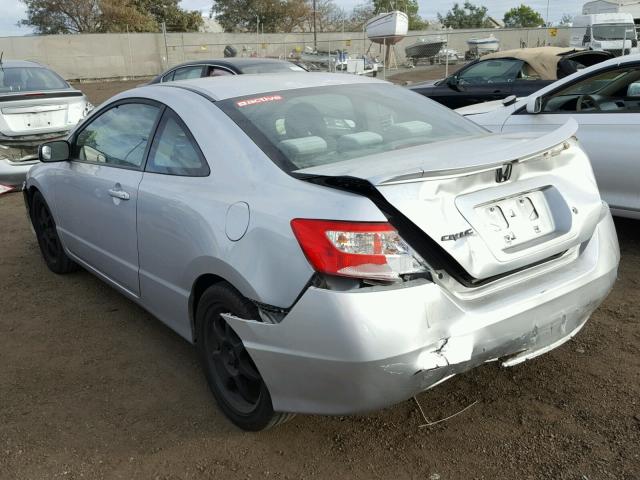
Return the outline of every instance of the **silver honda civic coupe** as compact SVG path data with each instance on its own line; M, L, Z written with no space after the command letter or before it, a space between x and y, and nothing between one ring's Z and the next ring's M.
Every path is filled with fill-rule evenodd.
M473 367L495 360L509 367L554 349L577 334L614 284L619 260L617 237L607 205L600 198L589 161L574 138L575 122L546 134L492 134L431 100L386 82L349 75L320 73L311 75L288 74L188 80L138 88L113 97L74 130L67 141L48 142L39 147L42 163L32 168L24 186L25 201L46 265L60 275L82 266L136 302L197 347L209 385L222 411L242 429L259 430L281 423L295 413L350 414L391 406Z

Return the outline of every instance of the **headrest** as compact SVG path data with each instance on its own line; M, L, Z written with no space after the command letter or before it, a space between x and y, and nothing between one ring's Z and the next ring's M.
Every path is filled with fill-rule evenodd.
M396 140L421 136L425 136L430 134L433 128L431 124L420 121L409 121L392 125L385 133L390 137Z
M383 142L383 137L375 132L367 131L343 135L337 139L337 147L338 151L347 151L360 149L373 146Z
M278 148L288 156L294 158L306 157L326 152L327 150L327 143L323 138L316 136L308 136L299 138L283 140L278 144Z

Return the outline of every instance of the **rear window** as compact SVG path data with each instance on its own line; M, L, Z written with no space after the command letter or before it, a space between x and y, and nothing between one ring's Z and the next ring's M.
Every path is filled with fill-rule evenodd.
M243 66L241 70L243 74L255 74L278 73L297 71L298 72L304 72L305 70L299 66L289 62L276 62L270 63L267 62L263 63L258 63L251 65Z
M410 90L386 84L357 84L289 90L235 98L215 103L228 115L285 171L290 171L348 160L355 158L446 140L486 134L486 130L448 109ZM389 153L389 161L393 162L393 154Z
M0 93L18 92L65 89L70 87L63 79L53 72L47 69L39 67L7 67L0 69Z

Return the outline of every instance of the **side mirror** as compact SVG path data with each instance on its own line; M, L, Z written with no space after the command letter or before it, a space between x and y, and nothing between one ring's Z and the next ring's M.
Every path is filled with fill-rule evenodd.
M40 162L60 162L69 160L70 154L70 144L65 140L60 140L43 143L39 146L38 155Z
M516 103L517 99L516 95L510 95L502 100L502 104L506 107L507 106L514 105L512 104Z
M539 114L542 110L542 97L536 96L532 96L527 100L526 109L527 113L532 114Z
M456 75L452 75L452 76L446 78L446 85L450 88L457 91L461 91L462 87L458 78Z

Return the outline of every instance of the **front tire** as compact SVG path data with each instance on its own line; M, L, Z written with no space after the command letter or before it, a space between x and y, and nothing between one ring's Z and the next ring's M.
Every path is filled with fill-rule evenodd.
M209 386L221 410L232 422L242 429L250 431L257 431L270 428L286 421L291 418L293 414L274 412L269 392L261 376L239 337L222 317L221 313L229 313L240 318L249 319L259 319L259 314L255 305L245 298L230 285L223 282L209 287L202 295L198 303L196 313L197 337L197 348Z
M34 228L41 253L49 269L56 274L66 274L78 270L78 265L67 256L57 233L56 224L49 208L41 193L37 191L33 194L30 210L31 220Z

